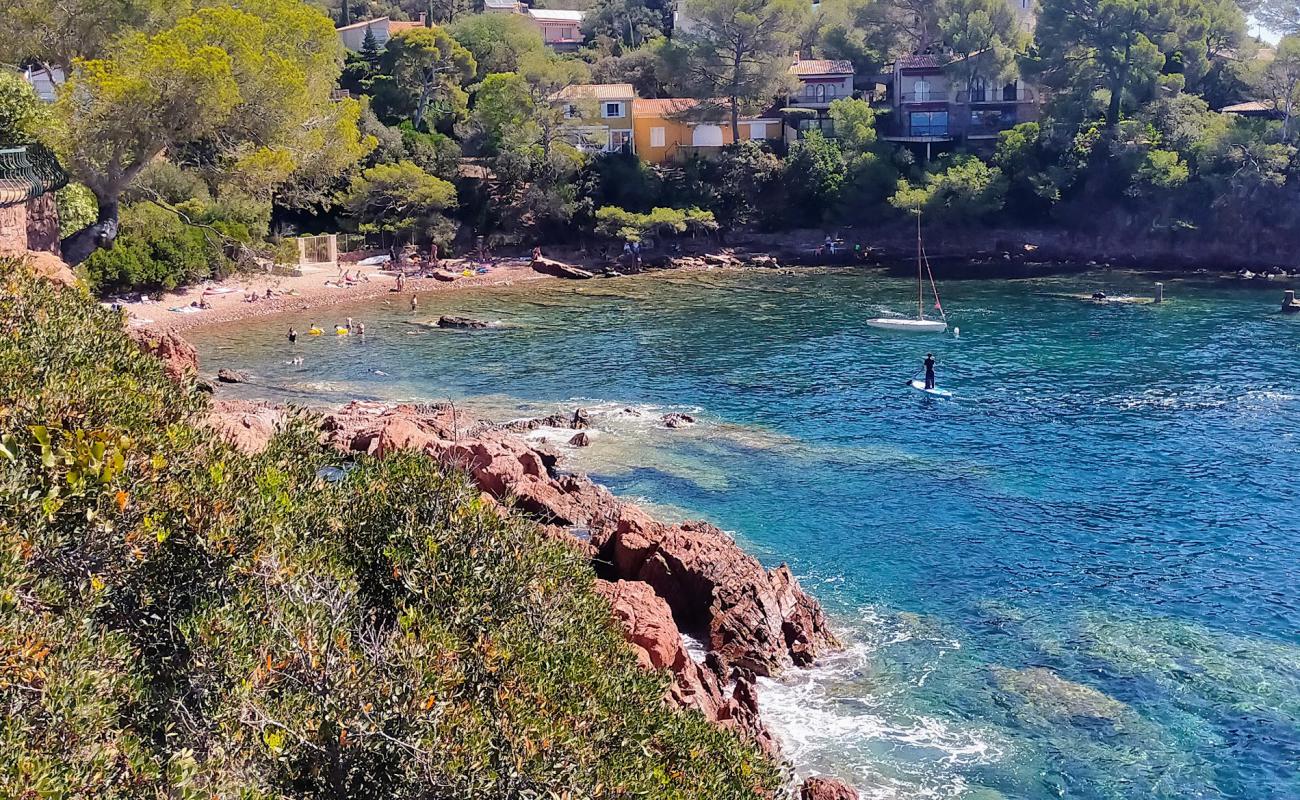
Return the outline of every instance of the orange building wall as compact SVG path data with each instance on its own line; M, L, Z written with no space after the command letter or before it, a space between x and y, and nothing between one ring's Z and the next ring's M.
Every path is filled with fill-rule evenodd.
M678 156L681 148L690 148L692 141L692 126L678 121L641 114L634 116L634 133L635 151L643 160L653 163L663 163ZM766 136L756 137L762 139L773 139L780 138L780 122L775 122L764 123ZM651 145L652 131L655 127L664 127L664 147L655 147ZM718 124L722 131L723 145L728 145L734 142L730 124L725 122ZM740 126L741 141L749 140L751 136L751 128L749 123L742 120Z

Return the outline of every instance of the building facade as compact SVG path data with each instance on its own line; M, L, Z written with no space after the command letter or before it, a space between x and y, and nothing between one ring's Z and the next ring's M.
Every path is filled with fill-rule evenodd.
M692 119L691 114L701 105L698 100L683 98L662 99L636 99L633 104L634 152L645 161L658 164L681 160L694 156L708 156L735 142L729 120ZM781 120L775 116L743 117L739 122L740 140L772 141L781 139L782 134Z
M633 119L633 107L636 97L634 87L630 84L569 85L555 95L552 100L563 105L566 117L573 121L573 143L581 149L608 152L624 150L635 152Z
M1039 119L1041 96L1036 87L1019 78L1004 80L985 77L980 71L978 54L966 60L922 53L897 59L890 72L876 79L888 85L884 101L891 112L883 132L884 139L904 143L942 144L960 142L978 146L982 141L995 142L1001 132L1023 122Z

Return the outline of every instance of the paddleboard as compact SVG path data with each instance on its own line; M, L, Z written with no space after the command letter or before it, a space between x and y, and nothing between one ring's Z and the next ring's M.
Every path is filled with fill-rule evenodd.
M918 380L911 380L908 385L913 389L921 392L930 396L948 399L952 397L951 391L939 388L927 389L925 387L924 381Z

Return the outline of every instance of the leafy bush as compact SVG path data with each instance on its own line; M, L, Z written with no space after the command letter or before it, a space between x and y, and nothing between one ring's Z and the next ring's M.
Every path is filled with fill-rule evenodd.
M99 249L84 263L85 277L91 290L98 293L134 289L150 291L171 289L221 273L229 264L217 240L200 228L184 224L173 212L151 202L142 202L124 208L121 215L121 231L112 249Z
M665 676L641 671L591 584L591 568L580 556L519 518L498 518L464 476L415 454L350 463L319 444L311 421L295 417L260 456L241 455L195 424L206 403L191 385L178 387L121 332L121 319L82 296L41 283L10 263L0 286L0 392L8 402L0 426L0 796L417 798L428 797L758 798L777 785L776 769L757 750L693 714L673 711L664 704ZM319 477L329 467L343 470L335 483Z
M19 75L0 65L0 146L33 143L42 127L48 124L49 115L46 104L42 103L30 85Z
M626 241L637 242L648 236L659 235L678 235L688 232L704 232L716 230L718 225L712 212L697 208L681 209L657 207L644 214L630 212L619 207L607 206L596 210L597 232L608 237Z

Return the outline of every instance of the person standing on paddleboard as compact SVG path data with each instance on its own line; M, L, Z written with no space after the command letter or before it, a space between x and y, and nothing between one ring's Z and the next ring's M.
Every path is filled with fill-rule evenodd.
M934 371L935 361L934 357L932 353L927 353L924 363L925 374L924 383L924 388L928 390L935 388L935 375Z

